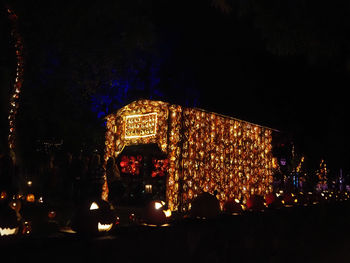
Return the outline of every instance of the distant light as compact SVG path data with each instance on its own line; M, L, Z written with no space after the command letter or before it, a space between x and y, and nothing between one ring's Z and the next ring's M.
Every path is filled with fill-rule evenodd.
M30 188L32 185L32 181L27 181L27 184Z
M145 189L146 193L152 193L152 185L151 184L147 184L146 186L145 184Z
M50 211L48 214L48 218L50 219L54 219L56 216L56 212L54 211Z
M7 198L7 194L6 191L2 191L0 195L0 199L2 200Z
M28 194L26 197L26 201L29 202L34 202L35 200L35 195L33 194Z

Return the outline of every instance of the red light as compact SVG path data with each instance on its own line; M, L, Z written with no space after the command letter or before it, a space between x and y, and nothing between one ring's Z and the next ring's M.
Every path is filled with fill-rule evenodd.
M142 156L138 155L137 157L133 156L122 156L120 164L121 170L122 173L135 175L139 175L140 171Z
M54 211L50 211L48 214L48 218L50 219L54 219L56 216L56 212Z

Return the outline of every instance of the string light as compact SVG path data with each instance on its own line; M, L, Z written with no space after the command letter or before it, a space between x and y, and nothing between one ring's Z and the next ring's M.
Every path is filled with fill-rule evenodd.
M18 29L18 17L11 8L7 7L8 16L12 23L11 34L14 44L15 48L17 65L16 68L16 76L15 81L13 87L12 95L10 98L10 108L8 118L9 125L8 144L10 150L14 151L15 145L16 116L19 105L19 96L23 83L24 60L23 53L23 41Z
M322 159L320 163L319 168L316 172L316 175L318 179L317 189L322 190L326 190L328 187L327 183L328 179L328 175L329 171L328 172L327 166L325 160Z
M160 101L140 100L127 105L114 114L107 116L107 123L105 161L111 156L118 157L125 146L152 143L156 143L159 147L168 157L168 176L166 188L166 194L168 206L172 211L177 210L187 211L191 206L192 200L203 191L212 193L216 192L221 206L230 199L236 198L245 202L252 194L264 195L272 192L272 179L273 160L271 151L272 133L271 129L240 120L194 108L186 108ZM136 136L130 137L125 135L125 128L126 122L132 115L156 113L157 119L157 132L147 137ZM103 197L107 197L108 193L104 192ZM145 116L144 120L149 120Z

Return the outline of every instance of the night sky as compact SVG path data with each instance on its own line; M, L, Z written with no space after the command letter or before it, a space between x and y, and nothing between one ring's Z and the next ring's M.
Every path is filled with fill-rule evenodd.
M138 98L158 99L187 106L194 106L274 128L293 140L297 151L306 155L307 159L317 165L321 158L326 158L334 169L349 168L349 143L347 137L347 88L349 84L349 43L348 30L350 23L348 3L340 3L336 6L324 6L318 1L269 1L265 4L254 1L176 1L131 1L127 4L117 0L115 4L89 3L75 0L69 3L38 1L32 4L13 1L12 5L18 12L26 49L26 70L19 117L20 127L27 127L32 124L30 140L41 137L60 137L79 136L79 121L83 115L85 128L90 120L93 126L101 123L104 115ZM10 24L3 9L1 15L1 47L4 55L1 59L1 104L5 105L10 79L14 56L9 41ZM6 124L5 118L6 106L1 106L2 125Z

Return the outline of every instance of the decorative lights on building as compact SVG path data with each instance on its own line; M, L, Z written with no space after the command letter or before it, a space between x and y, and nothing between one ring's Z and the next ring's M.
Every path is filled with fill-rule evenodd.
M11 8L7 7L8 16L12 23L11 34L14 43L16 55L16 76L12 91L12 95L10 99L10 107L8 119L9 125L8 145L10 150L14 151L15 145L16 116L19 105L19 97L23 83L24 60L23 51L23 41L18 29L18 17Z
M167 168L166 193L167 203L170 210L190 210L192 200L203 191L211 193L218 192L217 197L222 206L227 200L236 198L245 202L253 194L264 195L272 192L272 171L273 167L272 148L272 129L229 117L193 108L186 108L160 101L140 100L127 105L114 114L107 116L107 123L105 161L111 156L118 157L125 146L143 144L156 143L168 159ZM136 122L139 126L132 126L131 129L139 129L130 136L128 125L130 120L134 118L138 114ZM148 136L142 136L140 122L149 131Z

